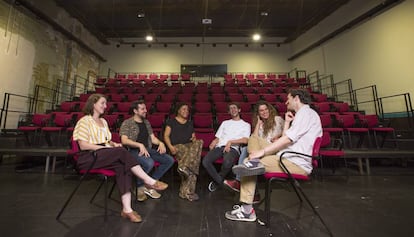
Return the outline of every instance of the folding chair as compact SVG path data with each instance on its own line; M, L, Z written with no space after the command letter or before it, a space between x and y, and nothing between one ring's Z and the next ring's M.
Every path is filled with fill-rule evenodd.
M98 157L96 151L81 151L79 147L78 143L71 138L71 149L67 151L68 155L71 155L76 163L79 157L79 152L90 152L94 155L94 160L91 165L87 170L77 170L80 175L82 175L79 180L78 184L69 196L61 209L56 217L56 220L59 220L64 211L73 197L76 192L79 188L86 176L90 175L94 175L102 178L102 180L96 191L89 202L92 203L103 184L105 184L104 189L105 190L104 195L104 220L107 221L107 205L108 199L111 195L115 186L115 182L110 191L109 195L107 195L108 183L108 179L116 175L115 171L106 169L92 169Z
M320 215L315 207L307 196L304 192L300 185L299 181L307 181L311 178L305 175L291 174L283 162L285 158L283 157L287 154L294 154L307 157L312 158L312 165L317 168L317 160L319 157L319 151L322 139L323 138L319 137L314 141L312 156L305 154L297 152L291 151L287 151L283 152L280 156L280 167L286 172L265 172L264 176L266 180L265 201L265 209L266 221L265 223L267 227L270 227L270 210L271 194L272 190L271 185L273 181L281 182L284 183L288 182L291 186L295 192L301 204L303 201L302 196L312 209L314 213L320 220L328 232L330 236L334 236L328 227L325 222Z

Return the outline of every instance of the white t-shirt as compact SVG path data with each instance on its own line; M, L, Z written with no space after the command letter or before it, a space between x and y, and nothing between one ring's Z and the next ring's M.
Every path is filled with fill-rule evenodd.
M228 141L243 138L249 138L251 131L251 125L243 120L242 119L238 120L229 119L231 120L227 120L223 121L216 133L215 137L219 138L219 141L216 146L217 147L225 146ZM238 146L236 145L232 145L232 148L238 150Z
M278 152L278 156L284 151L293 151L303 153L308 155L312 155L313 145L317 137L322 137L322 128L319 116L314 110L309 107L309 105L305 105L297 111L294 119L291 126L285 133L286 137L287 135L293 143L287 148ZM306 171L309 174L312 170L312 159L308 157L300 156L293 154L287 154L283 156L290 161L296 164Z

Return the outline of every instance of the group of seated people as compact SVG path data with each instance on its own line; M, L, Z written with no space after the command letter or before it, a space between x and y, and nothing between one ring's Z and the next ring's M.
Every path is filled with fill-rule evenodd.
M218 187L227 187L240 193L241 205L225 213L226 219L241 221L256 221L256 216L252 205L257 201L256 184L256 176L269 171L273 172L277 171L284 172L279 166L279 155L286 149L311 155L314 140L322 135L322 129L318 114L308 106L311 101L308 91L300 89L291 89L286 102L289 111L285 115L285 119L278 116L275 108L270 104L264 101L259 101L255 107L253 121L254 130L251 135L251 125L240 118L241 109L238 104L230 102L227 107L231 118L222 123L215 134L215 138L209 146L210 152L201 160L203 141L196 138L192 121L189 119L190 109L188 104L180 103L176 108L176 117L167 121L162 141L154 135L151 125L146 118L147 110L144 101L140 100L130 103L133 116L123 122L120 129L121 144L111 141L111 134L106 121L102 117L107 106L105 96L101 94L92 94L88 99L84 108L85 116L80 119L74 128L73 139L77 141L82 150L95 150L98 158L93 168L113 169L116 173L117 186L121 195L122 207L121 216L128 219L132 222L141 222L142 218L131 206L132 175L137 177L137 200L143 201L149 197L159 199L162 195L158 192L166 189L169 185L159 180L171 167L174 162L173 155L178 162L178 172L181 177L179 197L194 202L200 198L196 192L196 186L200 162L212 179L208 186L209 191L214 191ZM291 173L307 175L311 173L312 169L311 159L299 156L292 156L287 158L286 165ZM77 164L81 170L91 165L93 158L91 153L82 153ZM217 171L214 162L223 156L223 160L220 171ZM225 180L232 170L236 176L236 180ZM157 168L151 173L156 163ZM238 164L234 165L238 158ZM154 144L157 148L153 149Z

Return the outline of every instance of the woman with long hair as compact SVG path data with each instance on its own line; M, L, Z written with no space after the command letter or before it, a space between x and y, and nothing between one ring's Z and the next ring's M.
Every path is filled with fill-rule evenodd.
M107 107L107 100L105 96L101 94L92 94L87 100L84 109L85 115L76 124L73 134L73 139L79 143L80 150L96 151L97 158L92 168L95 169L111 169L115 171L116 175L116 181L121 197L122 207L121 216L128 219L132 222L142 222L141 216L131 208L131 193L132 175L142 179L147 187L157 190L165 190L168 186L167 184L153 179L145 173L134 157L132 157L128 151L122 147L122 144L111 141L112 136L106 120L102 117ZM77 163L78 169L87 169L92 165L94 158L92 152L81 152Z

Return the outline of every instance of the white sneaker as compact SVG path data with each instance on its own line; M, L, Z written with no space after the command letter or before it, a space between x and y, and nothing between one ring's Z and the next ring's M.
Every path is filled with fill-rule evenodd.
M248 214L245 213L243 207L238 205L236 205L232 208L235 209L231 211L227 211L225 214L225 217L230 220L238 221L255 222L257 218L254 209Z
M149 189L145 188L144 191L145 194L154 199L159 199L161 196L160 192L159 194L155 189Z

